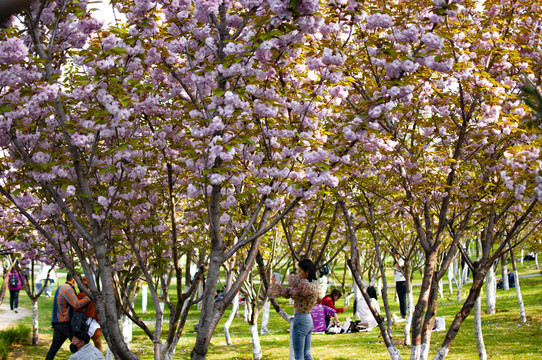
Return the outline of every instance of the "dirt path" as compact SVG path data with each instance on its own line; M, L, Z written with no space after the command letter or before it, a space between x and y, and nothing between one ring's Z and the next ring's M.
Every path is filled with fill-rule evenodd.
M21 319L32 315L31 310L20 308L18 310L18 314L10 310L9 299L7 295L3 302L0 306L0 330L4 330L9 327L18 324Z

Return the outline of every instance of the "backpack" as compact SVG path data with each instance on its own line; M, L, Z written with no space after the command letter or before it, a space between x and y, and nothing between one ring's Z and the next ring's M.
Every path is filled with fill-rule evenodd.
M18 280L16 275L10 275L9 282L9 286L13 288L17 287L19 284L19 280Z
M70 321L73 333L84 332L82 333L87 333L88 331L88 326L86 323L86 318L85 313L77 311L72 314L71 321Z

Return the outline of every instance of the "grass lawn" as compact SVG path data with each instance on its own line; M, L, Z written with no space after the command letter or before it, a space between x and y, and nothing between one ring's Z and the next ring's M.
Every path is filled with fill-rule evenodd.
M482 319L485 344L489 359L542 359L542 276L522 278L520 282L528 320L525 324L520 323L515 288L508 291L497 290L497 313L492 315L483 314ZM332 335L313 335L312 354L314 359L332 359L336 360L357 359L387 359L389 356L378 331L374 328L372 332ZM252 359L252 350L248 326L241 317L234 320L230 329L233 345L227 347L223 333L223 325L229 312L220 323L211 342L208 355L208 360L242 359L247 360ZM14 346L9 359L40 360L44 358L48 350L52 337L50 322L52 298L42 298L39 302L40 343L33 348L29 342ZM270 324L270 334L260 337L264 359L288 359L288 324L271 309ZM473 319L471 315L465 322L452 346L448 359L478 359L474 333ZM199 320L199 312L195 308L190 314L183 334L179 342L175 359L189 359L196 335L192 326ZM130 348L144 359L153 359L152 343L139 328L134 328L133 337ZM446 285L444 289L444 297L439 300L439 316L444 316L448 326L461 306L456 300L456 294L450 295ZM402 345L403 322L394 325L393 335L403 359L409 359L409 347ZM445 332L433 333L430 358L434 355L444 338ZM520 268L520 276L540 272L534 269L534 262L530 261ZM67 341L57 355L57 359L66 359L71 355ZM393 301L394 289L390 289L391 312L398 314L399 305ZM31 308L30 300L21 294L20 307ZM149 312L142 317L151 325L155 319L154 312ZM353 316L350 308L343 314L339 314L340 320ZM285 300L281 302L288 313L293 313L293 307L286 304ZM31 317L20 320L24 325L31 326ZM485 310L485 292L482 296L482 309ZM415 300L420 288L414 287ZM465 298L468 284L463 293ZM152 301L148 309L152 311ZM136 308L141 309L140 304L136 304ZM391 275L388 280L392 283ZM419 282L416 277L414 283Z

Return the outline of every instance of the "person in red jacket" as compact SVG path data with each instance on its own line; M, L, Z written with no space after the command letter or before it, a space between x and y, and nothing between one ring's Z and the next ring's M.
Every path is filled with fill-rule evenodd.
M348 305L342 308L337 308L335 307L335 303L342 295L340 291L336 289L333 289L331 293L322 298L321 303L323 305L330 307L338 313L343 313L348 307ZM329 326L330 318L331 317L326 317L326 326Z

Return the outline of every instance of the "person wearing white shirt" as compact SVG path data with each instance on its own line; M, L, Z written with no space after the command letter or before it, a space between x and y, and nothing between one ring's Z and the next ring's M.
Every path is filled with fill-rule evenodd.
M356 308L358 318L360 319L360 325L369 330L378 325L377 321L370 310L369 306L363 297ZM379 305L377 299L377 290L372 286L367 287L367 292L370 298L372 306L380 313Z
M396 291L399 299L400 307L401 318L404 320L406 317L406 312L407 308L406 303L406 291L407 293L406 284L406 280L403 273L401 269L405 262L399 256L398 260L394 260L394 275L396 286Z
M72 342L70 345L70 351L75 354L71 355L68 360L105 360L103 354L95 347L90 343L90 338L87 332L80 331L74 334L72 338Z

